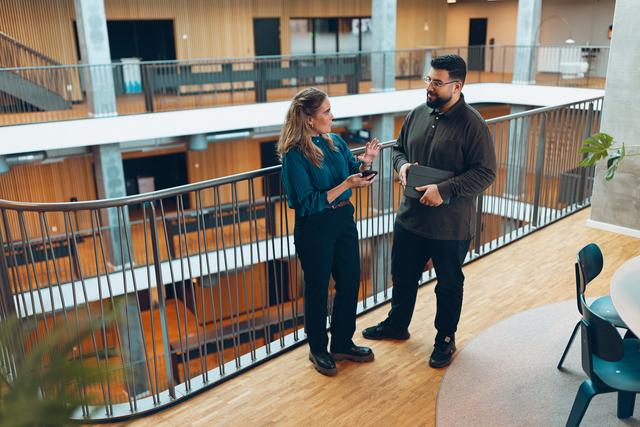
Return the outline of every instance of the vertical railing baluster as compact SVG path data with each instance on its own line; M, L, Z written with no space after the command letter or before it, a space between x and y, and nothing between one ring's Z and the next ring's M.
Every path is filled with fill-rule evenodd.
M158 290L159 306L164 355L165 367L165 373L167 377L167 383L169 394L172 399L176 399L175 385L175 381L171 367L171 354L169 344L169 340L168 325L166 313L166 296L163 282L160 257L158 240L156 222L156 213L154 203L150 201L149 206L151 210L150 220L151 238L156 284Z
M218 321L216 309L215 299L213 291L214 286L213 277L214 272L212 268L209 254L210 254L207 237L207 231L203 231L203 242L205 254L205 258L207 269L208 285L212 318L216 350L217 365L219 369L223 362L221 352L224 351L224 346L223 337L219 334ZM196 208L198 212L200 220L205 228L205 218L203 210L202 191L196 191ZM204 303L205 305L204 287L201 283L202 292L203 311L205 311ZM218 280L216 287L220 288L220 284ZM214 267L218 270L218 264ZM205 340L206 338L206 331L205 333ZM218 372L222 375L221 371Z
M588 169L584 167L579 167L580 173L580 181L579 179L580 184L577 197L577 201L581 204L584 204L585 202L587 191L587 181ZM592 133L592 127L594 111L594 102L589 102L588 107L588 113L586 119L586 123L583 135L583 140L589 137ZM585 154L583 157L587 155Z
M541 115L540 130L538 137L536 158L535 167L535 183L533 205L533 225L537 227L539 224L539 219L540 197L541 193L542 177L544 170L546 139L546 131L547 113Z
M149 312L151 331L152 352L153 356L152 360L153 364L153 378L149 378L151 389L151 394L153 399L154 405L159 403L159 396L160 392L159 388L158 371L157 365L158 363L158 358L156 348L155 323L154 316L154 306L152 282L149 253L149 239L147 227L148 215L147 216L148 202L142 203L143 221L142 225L145 253L145 268L147 281ZM164 286L163 283L156 283L156 288ZM150 363L147 359L147 365Z
M206 232L206 225L203 220L201 223L202 213L201 198L198 191L195 195L196 207L197 248L197 253L200 279L200 311L198 308L198 304L195 298L196 291L194 286L193 293L193 303L196 316L196 327L200 328L200 320L202 325L202 344L200 354L202 366L202 378L204 383L208 383L208 351L207 330L206 326L207 322L205 303L204 287L202 281L205 273L204 269L202 247L202 240L205 236ZM197 315L199 310L201 313L199 320ZM210 272L207 269L207 274Z

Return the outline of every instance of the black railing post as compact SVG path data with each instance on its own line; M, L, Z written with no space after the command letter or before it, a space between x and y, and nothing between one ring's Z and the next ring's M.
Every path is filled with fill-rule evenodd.
M154 93L153 84L153 80L152 76L154 72L149 69L153 66L149 64L141 64L142 70L142 82L145 104L145 112L155 112L154 106L153 91Z
M547 113L541 114L540 128L538 134L538 143L535 168L535 183L533 207L533 216L532 220L533 226L537 227L539 222L539 207L541 194L542 181L544 170L545 155L546 133Z
M158 235L156 225L156 213L154 203L156 203L152 201L144 204L143 209L150 207L151 213L149 217L154 265L154 269L156 281L156 285L158 292L158 299L160 316L162 339L165 363L165 369L167 377L167 383L169 395L174 399L176 398L175 385L175 381L171 367L171 354L169 345L170 341L168 331L166 312L166 296L162 278L160 254L159 255Z
M586 196L587 181L588 169L585 167L579 167L579 180L577 200L578 204L584 204ZM591 135L592 131L592 124L594 109L594 101L589 102L589 106L586 123L585 131L583 136L583 140L587 138ZM583 156L583 158L586 157L586 152Z
M475 239L474 252L479 255L481 248L482 244L481 235L483 227L482 226L484 193L482 193L478 196L477 201L476 224L475 234L474 241Z
M267 100L267 81L266 62L258 60L254 61L254 68L256 71L257 76L255 82L255 93L256 103L265 103Z

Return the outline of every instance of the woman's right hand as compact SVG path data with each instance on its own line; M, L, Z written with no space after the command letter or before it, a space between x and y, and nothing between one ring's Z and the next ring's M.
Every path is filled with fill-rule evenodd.
M345 181L349 188L366 187L372 184L374 180L374 176L363 177L361 173L356 173L358 174L349 175Z

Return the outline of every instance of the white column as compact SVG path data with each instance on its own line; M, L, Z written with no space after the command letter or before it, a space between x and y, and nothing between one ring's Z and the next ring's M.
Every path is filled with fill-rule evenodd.
M107 31L106 18L103 0L74 0L79 45L82 58L82 63L88 65L83 70L84 81L90 117L101 117L117 115L115 92L110 54L110 49Z
M511 83L518 84L535 84L536 64L536 46L538 42L541 17L541 12L542 0L519 0L518 5L516 43L513 78Z
M379 91L394 90L395 86L395 60L396 38L396 0L372 0L372 52L371 61L372 91Z
M640 49L638 49L638 28L640 28L640 17L637 0L617 0L615 6L613 29L608 66L601 126L601 131L611 134L616 142L623 142L627 145L638 145L638 135L640 135L640 106L637 95L640 91ZM621 165L612 180L607 182L602 178L606 165L604 161L597 166L593 192L591 219L591 224L609 227L628 234L640 237L640 157L628 157Z

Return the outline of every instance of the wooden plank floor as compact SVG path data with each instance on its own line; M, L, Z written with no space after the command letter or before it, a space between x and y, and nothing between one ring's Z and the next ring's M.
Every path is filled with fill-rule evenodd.
M433 320L435 305L433 285L429 284L420 290L416 310L410 330L413 336L406 342L369 342L360 337L361 330L384 319L389 307L385 305L359 318L356 339L358 343L372 345L377 359L369 364L340 363L337 377L329 378L316 373L307 359L307 346L301 347L258 367L207 392L160 413L133 421L130 426L148 426L273 425L420 425L431 426L435 424L436 397L444 371L428 368L427 357L431 350L434 335ZM537 306L575 298L573 265L577 250L589 242L596 242L604 251L605 269L590 287L589 295L607 294L611 275L626 259L640 255L640 240L590 228L585 225L590 211L586 209L466 266L465 303L457 337L459 348L492 324L515 313ZM509 342L495 342L497 351ZM570 333L571 325L567 326L567 339Z

